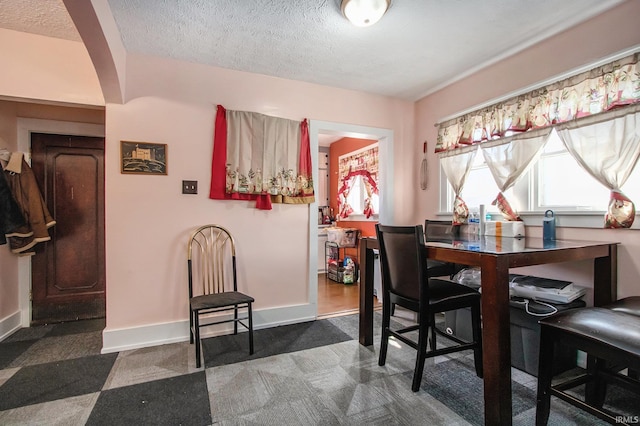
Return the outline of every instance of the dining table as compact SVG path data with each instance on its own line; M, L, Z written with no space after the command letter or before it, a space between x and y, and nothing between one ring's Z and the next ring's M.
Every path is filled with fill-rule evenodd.
M478 267L481 271L481 299L483 354L484 425L510 425L512 421L512 411L509 272L510 268L566 262L593 260L593 306L602 306L617 300L617 242L566 240L545 240L541 238L526 237L516 238L488 236L474 236L474 238L462 238L452 237L450 241L442 240L425 242L428 259ZM359 343L368 347L373 344L373 333L374 293L373 289L374 257L379 244L375 236L360 239L359 256L360 263L359 314Z

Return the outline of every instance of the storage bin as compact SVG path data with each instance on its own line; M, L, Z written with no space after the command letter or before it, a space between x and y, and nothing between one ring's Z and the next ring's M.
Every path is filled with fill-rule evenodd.
M511 301L510 306L510 319L511 363L513 367L537 377L538 368L540 333L540 326L537 322L544 317L532 315L526 312L524 304ZM445 313L445 331L462 339L472 341L471 314L469 308L455 311L449 311ZM577 354L576 350L563 345L557 345L555 349L555 357L554 374L558 374L576 366ZM573 308L583 307L587 304L582 300L577 300L567 304L550 304L560 311ZM529 305L530 312L541 314L550 312L550 308L530 300Z
M340 247L356 247L358 235L358 230L353 228L347 228L333 227L326 229L329 242L334 242Z
M328 265L328 269L327 276L330 280L337 282L342 283L344 279L344 268L341 263L339 264L335 264L333 263Z

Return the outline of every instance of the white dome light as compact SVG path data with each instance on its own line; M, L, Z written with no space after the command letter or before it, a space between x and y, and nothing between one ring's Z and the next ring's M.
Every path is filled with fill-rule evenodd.
M342 0L341 9L344 16L352 23L357 26L364 27L372 25L380 20L387 10L390 4L390 0Z

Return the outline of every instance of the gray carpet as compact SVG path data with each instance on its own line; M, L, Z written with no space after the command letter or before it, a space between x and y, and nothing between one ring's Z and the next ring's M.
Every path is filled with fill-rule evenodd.
M274 355L294 352L342 342L353 338L326 320L313 321L264 329L254 331L254 355L249 354L248 333L242 333L203 339L202 344L205 368L213 367L262 358Z
M483 424L484 406L483 381L476 376L475 369L472 362L472 358L464 357L430 365L425 369L421 389L425 391L443 403L471 424L478 425ZM535 391L512 380L512 416L516 416L535 407ZM408 377L412 377L412 372L407 372Z
M386 366L378 366L380 315L375 313L374 346L364 347L358 343L358 314L256 331L256 354L249 358L247 334L204 339L204 368L196 369L194 346L184 342L100 355L100 322L74 323L22 329L0 344L0 424L94 425L111 424L162 425L166 424L205 425L219 424L330 425L454 425L481 425L483 420L483 381L476 376L471 351L428 359L420 391L415 393L410 390L416 351L402 344L390 344ZM513 425L533 425L535 417L535 378L512 368ZM554 398L549 425L603 425L602 421ZM612 389L608 402L614 405L623 400L634 412L640 404L636 397Z

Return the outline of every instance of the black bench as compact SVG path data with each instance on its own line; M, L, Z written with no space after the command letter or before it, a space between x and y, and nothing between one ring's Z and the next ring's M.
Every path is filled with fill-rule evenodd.
M631 296L619 300L609 305L605 306L606 308L620 312L628 313L628 314L640 316L640 296Z
M622 387L640 394L640 382L631 377L617 373L617 369L606 368L611 365L624 366L637 371L640 367L640 316L605 308L592 307L568 310L541 320L540 350L538 374L538 388L536 418L536 425L546 425L549 417L551 396L555 396L612 424L624 424L624 417L602 409L606 390L606 383L613 382ZM552 385L553 373L554 349L556 341L586 352L590 360L585 374ZM587 384L584 401L566 391L581 384Z

